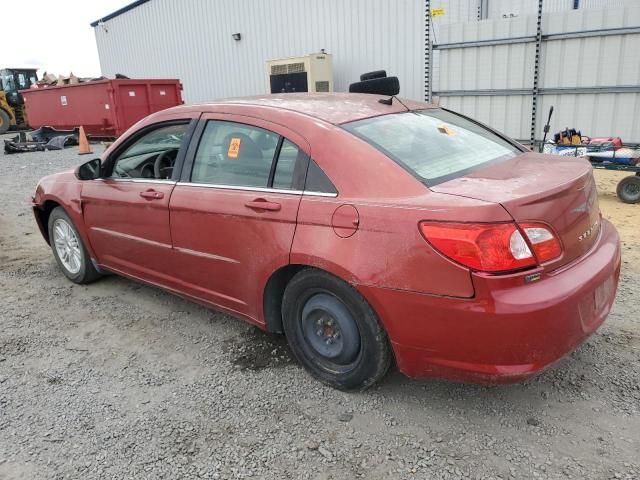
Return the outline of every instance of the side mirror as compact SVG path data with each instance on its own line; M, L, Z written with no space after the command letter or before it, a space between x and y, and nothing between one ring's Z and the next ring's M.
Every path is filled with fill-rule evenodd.
M99 178L101 173L101 162L99 158L95 158L79 166L76 171L76 175L78 179L83 180L91 180Z

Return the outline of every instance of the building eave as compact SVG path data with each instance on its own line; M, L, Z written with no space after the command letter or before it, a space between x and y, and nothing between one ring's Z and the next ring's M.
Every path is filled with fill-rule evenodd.
M90 26L94 27L98 26L101 22L105 22L112 19L117 17L134 9L141 5L146 3L151 0L138 0L131 3L91 23Z

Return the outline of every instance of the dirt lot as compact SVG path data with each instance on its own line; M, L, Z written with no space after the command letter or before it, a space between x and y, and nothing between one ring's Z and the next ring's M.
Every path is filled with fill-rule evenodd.
M28 202L39 177L70 167L85 159L71 149L61 152L0 156L0 479L46 479L267 478L314 479L441 478L640 478L640 261L640 206L623 205L614 197L618 174L597 171L602 212L618 226L624 241L622 281L615 308L605 325L584 345L552 370L524 384L491 388L434 381L410 381L393 370L380 386L361 394L339 393L312 380L292 361L283 338L267 335L233 318L204 309L162 291L113 276L87 287L73 285L60 273L33 220Z

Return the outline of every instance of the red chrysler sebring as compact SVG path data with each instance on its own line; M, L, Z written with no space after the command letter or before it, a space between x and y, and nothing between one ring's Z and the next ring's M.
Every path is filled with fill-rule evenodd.
M604 322L614 300L620 269L620 246L616 229L600 215L592 171L586 160L539 155L469 118L429 104L365 94L285 94L176 107L151 115L134 126L100 157L73 170L43 178L32 199L36 220L63 273L74 283L89 283L109 271L156 286L239 317L267 331L284 333L295 356L313 376L339 389L364 389L382 378L394 358L399 369L411 378L427 376L487 383L513 382L536 374L574 349Z

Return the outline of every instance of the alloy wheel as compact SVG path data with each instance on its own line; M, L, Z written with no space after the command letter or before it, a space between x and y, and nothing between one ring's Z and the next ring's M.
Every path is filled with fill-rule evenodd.
M82 253L79 240L75 232L69 223L63 219L60 218L55 220L53 227L53 239L56 251L63 266L72 274L77 274L80 270L82 266Z

